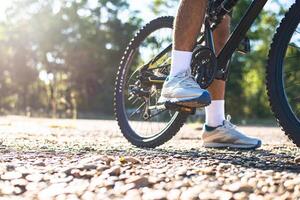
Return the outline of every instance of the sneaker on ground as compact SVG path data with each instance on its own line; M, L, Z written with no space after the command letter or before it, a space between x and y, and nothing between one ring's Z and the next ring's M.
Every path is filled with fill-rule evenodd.
M161 104L167 102L175 103L176 104L191 107L203 107L209 105L211 102L210 94L207 90L201 89L197 82L196 82L191 74L190 70L187 71L179 74L175 76L169 76L164 83L161 93L161 97L159 98L158 103Z
M247 149L255 149L260 147L261 145L261 140L254 138L248 137L243 134L237 130L235 125L233 125L230 121L231 117L227 115L227 120L224 120L223 125L218 127L212 131L208 131L203 128L202 141L203 139L203 147L212 148L228 148Z

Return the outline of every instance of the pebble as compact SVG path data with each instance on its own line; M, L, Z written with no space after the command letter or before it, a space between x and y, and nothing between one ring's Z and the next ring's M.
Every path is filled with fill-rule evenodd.
M234 199L237 200L242 200L247 199L248 194L244 192L238 192L240 193L235 193L233 196Z
M200 148L198 140L174 140L156 149L139 149L131 146L122 138L102 134L100 138L97 131L92 131L88 133L79 131L75 133L66 130L57 137L56 133L51 133L55 143L46 144L49 151L40 151L38 146L48 135L27 135L26 145L30 146L30 150L18 140L12 140L8 136L6 142L10 148L1 149L0 178L0 195L5 199L97 199L105 200L112 199L123 199L132 200L147 199L151 200L158 199L176 200L211 199L235 200L254 199L300 199L300 165L295 155L299 153L297 149L288 145L283 146L265 145L259 150L247 152L241 151L206 149ZM96 150L92 152L85 152L81 150L88 146ZM20 145L26 150L14 151L15 145Z
M214 192L214 194L218 199L223 200L228 200L232 199L233 195L233 193L226 191L222 190L218 190Z
M228 185L230 186L225 186L225 189L226 187L229 191L234 192L249 192L249 193L253 191L253 190L252 186L249 185L245 183L237 182L235 183Z
M124 157L120 157L120 161L123 162L128 162L134 164L140 164L143 162L139 159L131 156L128 156Z
M135 177L131 177L126 180L125 182L126 184L130 184L130 183L134 184L136 188L144 187L149 185L149 183L148 178L144 177L136 176Z
M91 164L86 164L88 165L84 165L82 168L86 170L88 170L97 169L97 165Z
M197 200L199 195L202 190L202 187L198 186L193 186L195 187L192 187L182 192L181 197L180 195L180 199L185 200Z
M203 174L208 175L214 176L216 173L213 167L206 167L199 170L199 172Z
M170 200L175 200L179 199L179 198L181 194L181 190L179 189L173 189L169 191L167 195L167 199Z
M124 198L126 200L142 200L142 198L139 190L137 189L133 189L128 191L127 192Z
M145 191L142 197L142 199L147 200L166 200L167 196L167 192L164 190L157 190L149 189L146 193Z
M47 165L43 162L37 162L32 165L44 167Z
M112 176L119 176L121 171L121 170L120 166L115 166L111 167L111 168L106 170L106 171L103 172L106 173Z
M201 192L198 197L199 197L199 199L203 200L207 200L216 199L216 195L215 197L214 193L205 191L203 192Z
M43 175L41 174L31 174L26 176L26 180L33 182L38 182L42 180L43 179Z
M295 163L296 163L300 164L300 156L299 156L294 159Z
M10 180L17 179L22 177L22 174L18 172L13 171L9 171L5 173L6 174L1 175L1 179L4 180Z

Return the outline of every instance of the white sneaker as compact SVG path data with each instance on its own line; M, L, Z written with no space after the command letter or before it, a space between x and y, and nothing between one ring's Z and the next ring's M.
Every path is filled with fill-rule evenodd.
M158 103L161 104L167 102L169 102L190 107L203 107L208 105L211 103L211 99L208 91L200 88L200 87L191 74L190 70L187 71L179 74L175 76L169 76L164 83L161 93L161 97L159 98Z
M212 131L208 131L203 128L202 141L203 139L203 147L214 148L226 148L224 147L243 149L255 149L260 147L261 145L261 140L253 138L248 137L243 134L237 130L236 131L236 126L231 123L230 120L230 115L229 117L228 115L227 120L224 120L223 125L219 127Z

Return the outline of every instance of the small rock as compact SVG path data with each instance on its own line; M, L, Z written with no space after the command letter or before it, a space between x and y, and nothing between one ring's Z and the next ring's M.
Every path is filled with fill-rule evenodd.
M219 198L217 199L224 200L228 200L232 199L233 194L230 192L221 190L217 190L214 194Z
M45 167L47 165L43 162L36 162L32 165L37 166Z
M295 158L294 161L299 164L300 164L300 156L299 156Z
M101 172L105 171L105 170L109 169L109 166L103 165L99 165L98 167L97 165L97 170Z
M60 184L55 184L51 185L43 190L39 192L38 197L40 199L52 199L52 197L59 195L64 193L64 189L66 185L66 183L58 183Z
M216 198L213 193L209 192L201 192L198 197L200 198L198 199L205 200L216 199Z
M296 177L296 179L288 180L284 182L284 187L288 190L292 190L290 191L294 190L294 187L300 184L300 178L297 179Z
M202 168L198 171L201 173L207 175L215 175L216 173L213 167L204 167L206 168Z
M106 165L110 165L110 163L114 161L114 158L110 156L103 156L102 159L106 164Z
M253 191L253 187L247 184L239 182L235 182L237 183L234 183L228 186L228 190L232 192L251 192Z
M120 166L115 166L111 167L111 168L106 170L104 173L107 173L112 176L119 176L121 171L121 170Z
M122 157L121 156L120 160L122 163L121 159L124 160L125 162L129 162L135 164L140 164L143 162L139 159L134 157L128 156L124 157L124 159L122 159Z
M179 199L180 195L181 195L181 191L178 189L172 189L172 190L168 192L167 197L168 200L175 200Z
M18 172L12 171L10 172L6 172L5 174L1 175L1 179L5 180L9 180L18 179L22 177L22 174Z
M7 171L11 171L15 170L15 166L13 165L7 165L6 168Z
M132 199L136 200L140 200L141 199L141 195L139 191L140 190L134 189L127 191L126 195L124 199L127 200L134 200Z
M29 174L31 175L27 175L26 178L27 181L36 182L38 182L42 180L43 179L43 175L41 174Z
M145 187L149 185L149 183L148 178L144 177L136 176L134 177L132 177L126 180L125 183L129 184L132 183L135 185L135 188Z
M243 192L238 192L240 193L235 193L233 197L234 199L238 200L242 200L247 199L247 193Z
M120 192L122 193L125 193L130 190L135 189L135 184L131 183L129 184L124 185L120 188Z
M70 174L66 173L67 175L71 175L76 178L78 178L82 175L80 173L82 172L78 169L71 169L70 172Z
M175 171L176 175L181 176L185 176L187 172L187 168L186 167L183 167L179 168L176 172Z
M167 196L167 192L164 190L160 190L162 189L156 190L150 189L149 191L147 190L144 192L143 197L142 199L151 200L165 200Z
M201 192L202 189L199 185L198 187L196 186L191 188L190 188L183 192L181 195L180 199L185 200L197 200L200 192Z
M15 179L11 181L11 184L15 186L26 186L28 184L27 180L23 179Z
M91 164L87 164L83 166L83 169L88 170L90 170L97 169L97 165Z
M2 184L4 185L1 185L1 191L0 189L1 196L4 195L9 195L13 194L13 193L15 189L15 187L11 185L6 184Z
M223 169L224 170L228 169L232 167L232 164L226 163L220 163L218 167L218 169Z

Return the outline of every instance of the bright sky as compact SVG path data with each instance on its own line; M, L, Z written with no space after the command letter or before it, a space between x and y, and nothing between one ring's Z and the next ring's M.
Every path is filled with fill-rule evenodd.
M5 0L1 0L0 7L0 20L6 19L5 18L5 11L9 6L11 3L11 1Z

